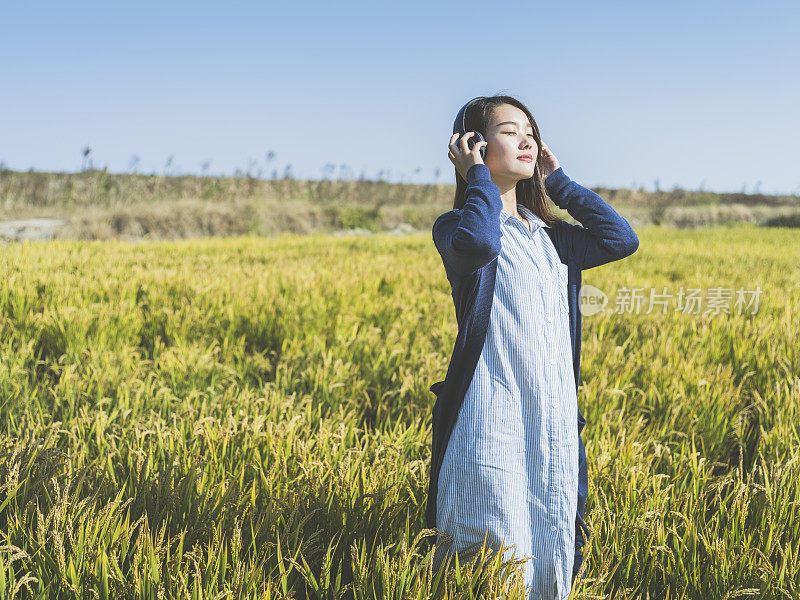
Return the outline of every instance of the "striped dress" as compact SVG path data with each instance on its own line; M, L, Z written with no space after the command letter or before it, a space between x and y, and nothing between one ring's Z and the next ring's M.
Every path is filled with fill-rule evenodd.
M528 558L524 567L528 598L566 598L570 593L574 556L578 475L577 399L574 378L568 318L567 266L562 264L541 220L520 203L517 211L531 223L532 231L521 220L504 210L500 212L502 249L499 258L488 333L470 386L463 400L441 466L437 493L436 526L454 538L452 544L439 547L434 564L437 569L447 553L458 552L460 563L471 558L462 551L488 537L487 546L499 550L501 545L510 546L503 558Z

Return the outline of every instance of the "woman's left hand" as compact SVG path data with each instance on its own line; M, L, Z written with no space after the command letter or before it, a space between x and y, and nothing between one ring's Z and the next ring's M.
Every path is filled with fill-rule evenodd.
M543 140L541 143L541 161L542 175L544 179L560 167L558 160Z

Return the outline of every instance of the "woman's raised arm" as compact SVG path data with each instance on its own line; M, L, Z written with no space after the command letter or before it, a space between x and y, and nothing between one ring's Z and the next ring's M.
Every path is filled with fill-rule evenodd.
M483 267L497 257L501 250L500 213L503 207L499 189L492 180L489 169L484 163L471 165L466 174L465 202L463 209L454 209L439 216L433 224L433 240L444 262L461 275L468 275Z
M585 270L627 257L635 252L639 245L638 237L627 221L620 215L597 194L570 179L560 167L545 178L545 186L548 194L555 204L566 211L584 226L576 225L564 222L573 253L580 269Z

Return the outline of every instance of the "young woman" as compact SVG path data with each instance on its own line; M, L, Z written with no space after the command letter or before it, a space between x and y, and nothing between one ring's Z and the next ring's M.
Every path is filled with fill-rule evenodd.
M578 299L581 271L629 256L638 248L638 239L628 223L596 194L569 179L541 137L535 120L523 103L507 95L474 98L459 113L447 154L455 166L457 182L454 209L439 216L433 226L433 238L452 289L459 331L445 380L430 386L437 397L433 412L433 453L426 522L452 536L452 543L440 543L433 565L437 568L452 553L486 544L496 550L509 545L503 560L525 558L525 583L531 598L567 598L583 558L580 550L588 530L583 519L588 484L585 451L580 435L585 422L577 404L581 326ZM548 209L545 194L582 224L578 226L557 219ZM468 142L478 131L485 138L470 149Z

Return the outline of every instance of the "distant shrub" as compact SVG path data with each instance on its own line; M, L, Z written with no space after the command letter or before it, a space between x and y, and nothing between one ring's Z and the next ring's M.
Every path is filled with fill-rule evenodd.
M762 224L762 225L770 227L789 227L793 228L800 227L800 212L796 213L784 215L780 215L766 219Z

